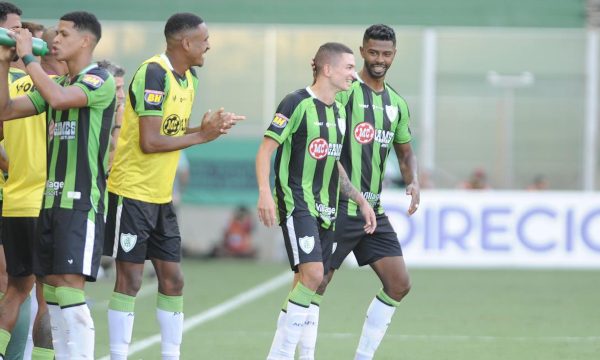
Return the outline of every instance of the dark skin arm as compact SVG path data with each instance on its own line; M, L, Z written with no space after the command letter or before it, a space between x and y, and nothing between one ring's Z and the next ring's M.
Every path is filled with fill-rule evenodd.
M417 172L418 170L416 157L413 151L410 143L398 144L400 143L394 143L394 147L397 157L400 169L404 182L407 184L406 189L406 194L411 196L411 202L407 212L410 215L414 214L418 209L420 202L420 186L418 180Z

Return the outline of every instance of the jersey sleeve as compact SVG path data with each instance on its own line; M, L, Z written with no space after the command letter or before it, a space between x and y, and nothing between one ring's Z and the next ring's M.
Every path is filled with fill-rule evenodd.
M25 94L27 95L32 102L38 114L47 111L48 105L45 99L41 95L39 91L34 87L30 91ZM67 76L57 76L52 78L55 82L61 86L65 80Z
M295 122L299 121L300 116L293 116L296 109L301 100L297 94L293 93L288 95L282 100L277 109L273 119L264 135L269 137L281 144L292 134L292 130L296 128L294 121Z
M132 82L129 95L131 100L131 103L136 113L140 116L157 116L162 117L163 113L163 107L165 95L168 91L168 83L166 74L166 70L157 63L150 62L141 66L136 73Z
M398 110L400 114L399 124L396 128L394 136L394 142L402 144L410 142L412 138L411 132L409 127L410 121L410 114L407 103L401 98L398 104Z
M116 94L116 87L113 76L104 69L98 67L94 67L78 77L77 81L72 86L78 87L84 91L88 99L87 106L90 107L107 107L111 102L115 100Z

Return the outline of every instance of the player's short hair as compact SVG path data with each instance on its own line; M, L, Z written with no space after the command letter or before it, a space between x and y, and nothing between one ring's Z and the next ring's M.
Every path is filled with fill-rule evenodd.
M102 34L101 27L100 23L94 14L84 11L74 11L76 12L71 12L64 15L59 19L62 21L68 21L73 22L76 29L80 31L88 31L92 33L96 38L97 43L100 39Z
M375 24L366 29L363 38L363 43L366 43L369 39L387 41L392 41L395 46L396 44L396 38L394 30L390 27L386 25L382 24Z
M340 55L345 53L349 54L353 54L353 51L347 46L341 43L333 42L329 42L320 46L314 58L314 73L315 77L321 72L323 68L326 64L330 64Z
M164 32L165 38L169 39L183 31L194 29L204 22L204 20L198 16L194 14L190 13L176 13L171 16L167 21L165 25Z
M105 59L103 60L97 62L99 63L97 63L99 67L105 69L115 77L122 77L126 74L124 68L110 61L110 60Z
M0 2L0 23L4 23L7 19L8 14L15 14L20 16L22 15L22 11L20 8L13 4L8 2Z
M38 23L26 21L25 21L23 22L22 23L22 28L27 29L34 35L37 32L43 32L45 29L44 25Z

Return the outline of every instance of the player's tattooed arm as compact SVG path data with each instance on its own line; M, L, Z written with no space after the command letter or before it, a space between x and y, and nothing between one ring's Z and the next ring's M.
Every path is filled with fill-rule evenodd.
M349 198L355 201L358 205L361 213L365 221L364 229L366 233L371 234L373 233L376 227L376 217L373 209L361 193L353 186L346 173L342 165L338 161L337 164L339 173L340 183L340 191Z
M338 162L337 164L338 168L340 184L340 192L350 199L354 200L357 204L361 205L361 201L365 200L361 193L354 187L349 178L345 170L342 165Z

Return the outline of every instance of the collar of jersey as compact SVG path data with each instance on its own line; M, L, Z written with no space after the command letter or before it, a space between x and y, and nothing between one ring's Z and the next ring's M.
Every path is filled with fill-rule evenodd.
M162 53L160 56L163 60L167 66L171 71L174 71L174 69L169 59L168 58L165 53Z
M77 74L79 75L83 74L94 68L98 67L97 63L92 63L86 67Z

